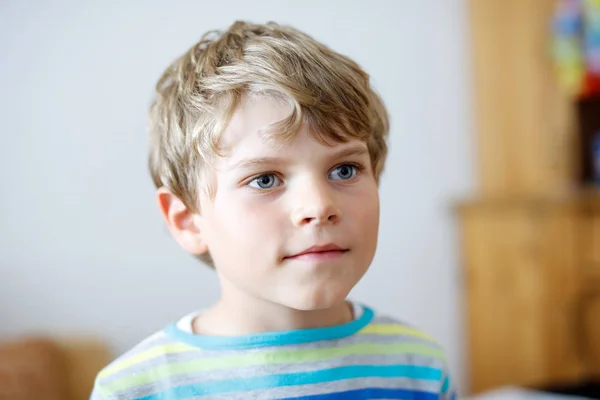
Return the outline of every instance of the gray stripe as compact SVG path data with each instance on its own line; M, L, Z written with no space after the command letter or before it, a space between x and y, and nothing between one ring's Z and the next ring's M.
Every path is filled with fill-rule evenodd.
M380 324L401 325L410 328L419 330L417 327L412 324L399 320L395 318L384 315L380 315L376 314L371 322L371 324Z
M260 390L256 390L208 396L194 397L194 399L203 400L258 400L305 396L330 393L368 388L397 389L417 390L434 393L439 392L440 383L435 381L426 381L402 378L355 378L318 384L295 386L291 389L288 387L283 387Z
M148 350L147 349L160 345L172 342L174 341L168 336L162 330L157 332L145 340L141 342L134 347L128 353L132 355Z

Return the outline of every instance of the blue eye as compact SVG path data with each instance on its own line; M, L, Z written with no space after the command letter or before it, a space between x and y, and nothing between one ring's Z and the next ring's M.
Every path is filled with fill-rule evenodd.
M355 177L357 172L357 167L353 165L349 164L344 164L334 169L329 175L330 179L337 180L347 180L351 179Z
M248 183L249 186L258 189L268 189L272 188L281 184L280 179L276 175L272 174L267 174L256 177Z

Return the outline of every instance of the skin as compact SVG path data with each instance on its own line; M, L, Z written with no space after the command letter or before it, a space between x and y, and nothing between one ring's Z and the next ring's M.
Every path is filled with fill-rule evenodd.
M306 125L290 140L284 143L268 141L259 134L261 129L286 117L290 111L288 106L265 97L243 100L219 142L224 154L215 161L212 196L202 194L200 200L200 214L193 213L166 188L160 188L157 195L159 206L169 229L176 241L191 254L211 253L221 288L221 299L193 321L193 331L198 334L227 336L338 325L352 320L351 308L345 299L367 270L375 254L379 221L379 203L378 188L365 142L356 140L330 145L320 143ZM333 251L305 251L311 247L327 245L338 248Z

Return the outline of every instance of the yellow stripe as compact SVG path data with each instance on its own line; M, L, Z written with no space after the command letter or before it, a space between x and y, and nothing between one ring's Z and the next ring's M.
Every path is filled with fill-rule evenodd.
M176 343L174 344L159 345L148 350L127 358L103 370L98 376L99 379L115 373L134 365L167 353L178 353L188 351L193 351L198 349L183 343Z
M435 340L430 336L419 330L398 324L371 324L366 326L366 327L359 331L359 334L368 334L391 335L400 334L420 338L425 339L437 344Z

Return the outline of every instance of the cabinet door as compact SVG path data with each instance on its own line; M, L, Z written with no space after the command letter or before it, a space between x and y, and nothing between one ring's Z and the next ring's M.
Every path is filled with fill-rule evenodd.
M529 212L508 210L490 211L484 209L467 212L463 217L463 249L466 277L466 296L468 320L468 333L469 365L472 390L476 392L504 385L527 385L544 380L543 325L544 318L543 297L543 272L539 265L538 252L540 247L537 217Z
M581 345L583 345L582 352L585 357L585 362L590 375L594 380L600 380L600 295L597 294L594 298L590 298L583 310L583 324L584 328L581 333Z
M596 281L600 280L600 207L586 206L580 214L580 229L579 240L581 248L580 260L581 266L581 273L585 279L592 279Z
M494 209L479 208L464 213L462 223L464 266L467 278L465 297L468 316L468 343L472 389L476 392L504 385L542 386L563 382L571 382L581 377L582 367L575 346L576 333L574 329L573 306L578 290L575 258L576 250L575 244L576 222L575 214L567 210L555 209L538 210L535 206Z
M539 255L540 259L540 265L544 270L544 283L545 291L543 300L545 317L543 339L545 343L546 355L544 369L547 373L547 383L556 385L563 384L576 383L584 374L584 364L578 349L577 315L575 310L580 295L581 285L580 265L578 261L578 239L579 235L578 210L570 205L558 205L547 209L540 220L539 229L539 234L542 245L542 250Z
M580 216L579 242L580 246L581 287L582 297L578 308L580 320L578 336L578 345L581 354L591 375L596 379L600 379L600 204L594 204L585 206Z

